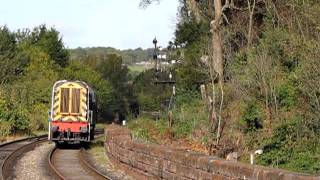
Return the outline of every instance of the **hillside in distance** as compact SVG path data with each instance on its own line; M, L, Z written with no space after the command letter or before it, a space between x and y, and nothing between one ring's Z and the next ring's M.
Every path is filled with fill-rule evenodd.
M70 55L70 60L72 61L77 60L81 60L86 59L91 57L94 58L99 59L103 59L109 54L116 54L122 57L124 63L127 64L132 64L143 61L147 61L152 57L154 50L153 48L143 49L142 48L132 49L122 50L116 49L112 47L100 47L80 48L81 47L74 49L69 49Z

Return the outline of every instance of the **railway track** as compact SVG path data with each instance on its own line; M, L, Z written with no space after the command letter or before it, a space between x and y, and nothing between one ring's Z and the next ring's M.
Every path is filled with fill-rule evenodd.
M54 175L56 179L113 179L101 173L92 166L89 162L85 149L79 146L78 148L59 149L56 147L51 150L49 154L49 160L43 164L48 164L43 168L49 168L48 171L50 171L52 175ZM13 179L14 177L14 167L18 159L22 157L24 153L29 151L35 148L39 144L47 141L47 135L43 135L36 137L28 138L10 142L8 143L0 144L0 180ZM104 131L103 129L95 129L95 136L98 137L103 135Z
M7 143L3 144L0 145L0 166L1 164L0 171L0 179L4 180L5 179L9 179L13 178L14 172L14 168L13 168L17 160L21 157L23 153L28 151L32 149L37 145L43 142L47 141L47 135L42 135L44 136L33 137Z
M113 179L101 173L92 166L87 159L84 148L76 149L62 149L54 148L49 155L49 164L52 171L58 179L78 179L76 180L82 179L86 180L95 179Z
M57 179L75 179L79 180L82 179L86 180L95 179L100 180L110 179L114 179L100 172L92 165L88 159L88 156L84 147L76 146L72 146L70 147L65 147L64 149L60 149L56 147L52 149L50 153L48 159L50 169L51 167L51 172L55 175ZM103 129L96 129L95 134L96 138L103 135L104 131Z

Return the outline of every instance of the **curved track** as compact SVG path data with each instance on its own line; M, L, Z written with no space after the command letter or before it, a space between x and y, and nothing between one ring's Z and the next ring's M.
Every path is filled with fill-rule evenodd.
M79 180L84 179L84 180L97 179L113 179L108 176L98 171L90 162L87 155L86 151L83 147L75 146L65 147L64 149L60 149L56 147L51 150L48 157L49 165L53 174L59 179L75 179ZM95 134L96 138L104 134L104 129L96 129Z
M1 164L0 173L0 179L9 179L13 178L14 170L14 165L16 161L23 153L32 149L38 144L47 141L47 135L43 135L43 136L34 137L32 138L28 138L3 144L0 145L0 166Z
M49 164L45 168L49 168L53 175L55 175L57 179L112 179L96 170L95 167L90 164L85 149L80 147L65 149L59 149L56 147L50 151L48 160L45 164ZM13 179L14 177L14 166L19 158L26 152L31 150L39 144L47 141L47 135L43 135L41 136L28 138L10 142L8 143L0 144L0 180ZM102 136L104 129L96 129L95 132L96 137Z
M54 148L49 155L49 164L52 171L56 176L57 178L62 179L78 179L76 180L82 179L86 180L95 179L111 179L111 178L101 173L92 166L87 159L84 148L78 149L62 149Z

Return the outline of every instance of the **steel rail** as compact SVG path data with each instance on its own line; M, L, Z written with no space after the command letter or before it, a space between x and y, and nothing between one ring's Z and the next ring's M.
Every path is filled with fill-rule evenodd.
M80 174L84 174L83 177L85 179L107 179L109 180L114 179L102 173L98 170L89 162L85 156L85 152L84 148L82 148L76 152L72 152L74 156L77 158L79 162L75 164L74 159L75 157L65 156L69 154L63 154L68 150L63 150L59 149L55 146L50 152L48 158L49 166L51 171L57 179L65 180L75 178L77 178L72 176L74 171L75 171ZM64 167L60 167L60 170L59 167L59 162L61 163L62 160L64 160ZM63 159L61 159L61 156L63 156ZM58 154L61 153L60 155Z
M0 151L4 151L8 155L4 155L0 160L1 164L0 171L0 179L3 180L7 179L11 176L13 175L12 172L15 161L19 156L28 151L34 148L36 145L44 142L47 141L47 135L43 135L41 136L26 138L6 143L0 145Z
M105 179L111 180L113 179L112 177L102 173L93 166L87 158L86 156L86 152L83 147L79 152L79 157L82 164L88 169L93 172L94 172L102 178Z
M77 170L78 174L84 174L82 178L87 179L85 178L100 179L106 179L110 180L115 179L101 172L92 165L88 159L85 148L81 147L82 148L74 150L66 149L60 149L56 147L53 147L48 156L48 162L50 169L51 173L55 176L55 178L63 180L76 178L77 177L72 177L74 171ZM103 129L96 129L95 134L96 134L96 138L103 135ZM61 161L63 161L63 166L65 167L61 167ZM75 160L77 161L79 162L75 162Z

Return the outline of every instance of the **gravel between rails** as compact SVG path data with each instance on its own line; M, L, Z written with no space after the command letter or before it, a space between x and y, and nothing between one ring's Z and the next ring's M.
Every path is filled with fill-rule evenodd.
M13 179L22 180L47 180L54 179L54 178L50 176L50 174L46 171L47 169L48 154L51 149L55 146L54 143L50 142L46 142L39 145L33 150L26 153L19 159L15 167L14 166L15 172L15 178Z
M17 162L14 168L15 175L14 179L21 180L49 180L54 179L48 171L48 155L50 151L55 145L54 143L50 142L40 143L34 150L25 153ZM97 158L97 154L93 154L89 151L88 153L91 164L101 171L112 176L112 179L127 180L132 180L133 178L127 175L122 171L116 169L106 156L103 151L98 153L98 157ZM103 163L97 159L102 157L101 155L105 156Z

